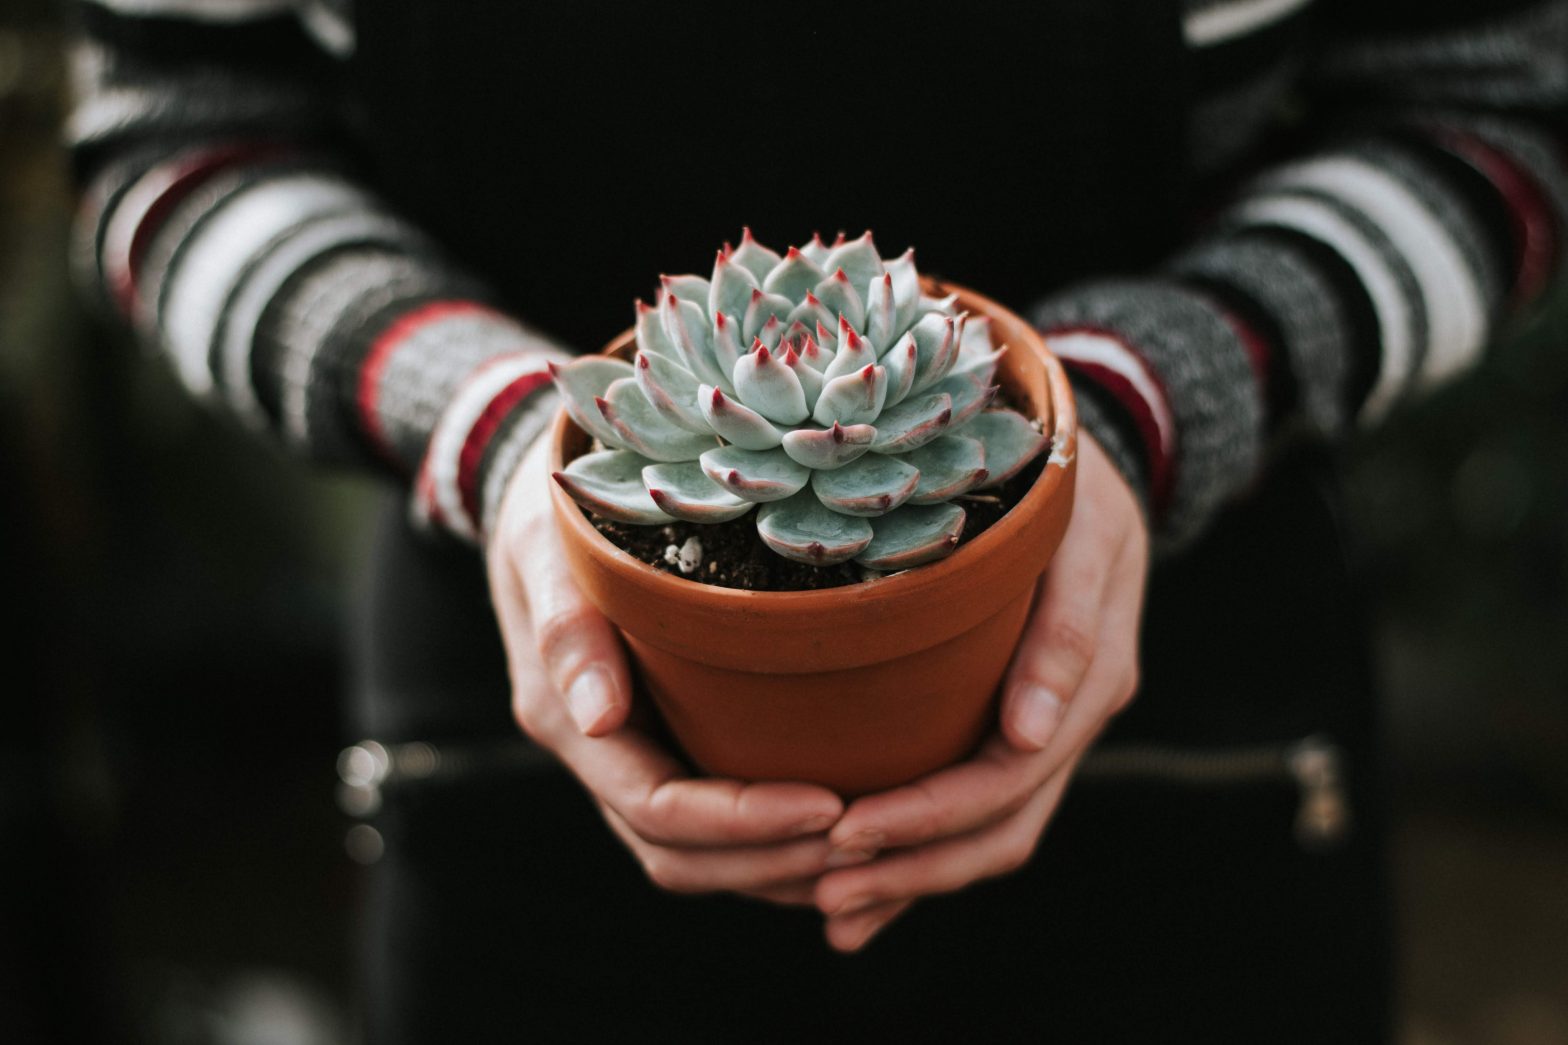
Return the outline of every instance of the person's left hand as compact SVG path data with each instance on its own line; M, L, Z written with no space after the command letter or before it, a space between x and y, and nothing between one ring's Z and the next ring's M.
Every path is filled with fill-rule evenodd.
M988 739L974 758L898 788L853 801L829 834L829 843L848 860L870 852L884 854L869 862L824 873L815 886L814 901L825 916L828 944L841 951L856 951L920 897L958 890L978 880L1015 871L1029 860L1081 757L1109 720L1129 702L1138 684L1138 638L1148 558L1148 532L1133 493L1091 436L1080 432L1076 504L1067 531L1041 583L1040 595L1006 680L999 731Z

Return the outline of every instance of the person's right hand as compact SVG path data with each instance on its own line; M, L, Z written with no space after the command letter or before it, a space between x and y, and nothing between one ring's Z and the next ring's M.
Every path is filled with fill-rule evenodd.
M487 551L490 588L508 658L515 720L533 740L553 752L590 792L607 821L657 886L679 893L732 891L780 903L811 905L815 879L835 863L825 835L843 813L843 802L829 790L802 783L745 783L734 780L691 777L672 755L627 722L632 706L629 666L612 625L585 599L568 572L563 544L548 495L547 440L541 438L509 483Z

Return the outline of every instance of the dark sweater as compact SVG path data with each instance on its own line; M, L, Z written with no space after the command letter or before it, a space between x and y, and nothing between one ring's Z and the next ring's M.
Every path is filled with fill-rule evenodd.
M763 27L746 4L683 5L679 22L638 4L608 20L589 5L379 2L350 17L343 4L281 0L98 0L84 4L78 103L69 130L87 186L77 256L109 305L167 353L187 386L318 459L380 461L412 479L419 515L462 536L481 537L515 465L554 407L535 375L559 344L590 350L631 320L629 302L663 269L696 269L748 219L780 245L837 227L875 227L887 254L915 242L926 266L1032 312L1074 372L1084 420L1143 494L1166 546L1185 542L1254 477L1268 440L1280 432L1334 438L1473 363L1506 318L1534 299L1558 270L1568 185L1556 137L1568 100L1568 3L1344 6L1298 0L980 6L956 21L947 7L834 10L821 25L794 16Z

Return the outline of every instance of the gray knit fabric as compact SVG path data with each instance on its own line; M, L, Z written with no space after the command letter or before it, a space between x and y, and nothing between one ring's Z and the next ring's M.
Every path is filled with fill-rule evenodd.
M1536 179L1568 232L1568 170L1552 129L1568 109L1568 0L1460 20L1431 18L1437 30L1380 34L1330 45L1309 32L1320 4L1255 5L1243 0L1184 0L1184 25L1195 90L1187 163L1201 173L1234 164L1263 141L1277 114L1298 101L1375 134L1306 158L1348 157L1356 164L1286 164L1248 185L1198 243L1170 262L1171 279L1091 282L1053 296L1035 318L1109 328L1147 363L1174 416L1171 504L1154 523L1166 548L1191 537L1228 494L1243 487L1258 464L1265 409L1237 331L1219 310L1228 303L1255 307L1276 369L1289 368L1296 412L1270 426L1338 437L1356 413L1369 420L1407 391L1469 365L1497 320L1514 274L1498 267L1510 234L1497 214L1472 211L1470 191L1407 139L1450 129L1479 138ZM305 453L334 460L361 458L370 447L413 473L432 460L432 432L450 432L442 452L460 455L465 515L479 499L479 530L487 529L512 470L553 409L553 394L539 391L459 438L489 385L465 385L490 358L510 355L542 365L556 350L513 320L466 308L485 296L369 196L342 207L310 189L268 211L259 230L222 213L306 168L342 186L347 181L320 158L214 158L201 144L321 141L339 121L327 65L300 59L349 56L354 46L349 0L253 0L204 9L152 8L140 0L92 0L99 10L76 54L76 103L66 133L91 181L81 208L72 262L105 304L136 324L144 341L165 351L188 384L256 424L276 426ZM1123 422L1118 394L1075 375L1082 421L1145 498L1146 434ZM277 42L265 32L294 16L303 24L300 51L275 66L225 63L179 45L188 19L245 47L259 53ZM161 198L191 159L214 163L203 181ZM1378 373L1367 407L1349 400L1351 373ZM1366 299L1377 321L1371 339L1349 329ZM459 462L449 458L429 472L451 483ZM1392 122L1401 136L1375 136Z
M1504 274L1493 251L1488 249L1483 223L1466 196L1433 169L1431 161L1406 144L1384 137L1369 137L1347 144L1345 151L1368 161L1397 180L1420 201L1433 218L1440 223L1451 242L1463 257L1466 268L1480 288L1492 317L1502 304L1506 290Z
M1304 425L1317 437L1338 438L1349 428L1348 388L1351 335L1348 317L1335 289L1289 240L1239 234L1206 239L1173 260L1171 267L1176 274L1224 285L1252 302L1277 324L1287 364L1297 390L1297 407Z
M1159 538L1165 549L1179 547L1197 535L1218 506L1253 477L1261 457L1264 414L1252 368L1234 329L1206 298L1174 283L1152 279L1124 279L1076 285L1042 302L1031 314L1037 327L1084 325L1112 331L1134 346L1163 382L1176 421L1179 441L1174 486Z
M1132 442L1122 427L1113 422L1098 398L1104 393L1075 373L1069 370L1069 378L1074 392L1076 412L1080 431L1091 433L1136 496L1146 520L1150 522L1148 480L1141 450Z

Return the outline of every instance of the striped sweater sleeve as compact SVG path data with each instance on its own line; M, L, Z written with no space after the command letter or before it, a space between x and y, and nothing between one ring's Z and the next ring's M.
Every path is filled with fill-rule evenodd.
M554 409L546 365L563 350L495 308L487 291L446 259L437 246L382 205L334 152L338 129L333 81L353 42L345 10L328 0L88 0L79 5L81 35L73 59L75 102L66 131L85 188L76 225L75 267L101 306L167 359L188 391L317 461L379 464L411 480L415 518L465 539L480 540L493 519L506 478Z
M1568 114L1568 2L1557 0L1468 17L1451 2L1431 5L1435 27L1361 24L1349 35L1326 39L1308 61L1313 30L1332 30L1334 13L1305 0L1189 0L1186 27L1199 85L1211 94L1196 106L1192 140L1196 166L1239 148L1232 129L1211 124L1257 117L1259 105L1241 106L1247 92L1286 102L1286 86L1247 69L1301 65L1313 145L1246 178L1191 243L1156 274L1089 280L1040 302L1032 316L1072 371L1084 419L1145 499L1159 544L1169 551L1194 538L1228 499L1250 485L1270 441L1294 433L1335 440L1472 366L1508 321L1535 300L1558 273L1568 215L1568 176L1559 133Z

